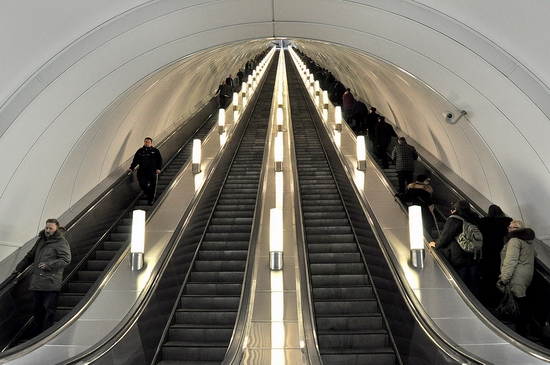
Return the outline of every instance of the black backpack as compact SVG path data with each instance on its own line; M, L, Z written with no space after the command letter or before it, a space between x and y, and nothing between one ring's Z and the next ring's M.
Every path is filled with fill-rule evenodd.
M483 236L481 232L477 226L468 222L461 217L457 215L452 215L448 218L454 217L463 221L463 225L462 232L456 237L456 241L463 250L469 253L474 253L474 259L480 259L482 255Z

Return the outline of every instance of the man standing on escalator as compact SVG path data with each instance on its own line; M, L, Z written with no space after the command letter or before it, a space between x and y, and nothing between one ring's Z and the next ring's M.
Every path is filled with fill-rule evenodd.
M32 265L32 271L30 281L29 290L33 291L33 310L35 331L34 335L38 335L53 325L57 308L59 292L61 289L64 269L71 261L71 253L69 245L64 236L66 231L64 227L60 227L57 219L51 218L46 221L45 229L39 233L38 239L33 247L18 264L13 272L14 274L18 274L24 271L27 267Z
M161 170L163 160L160 151L156 148L152 146L152 139L148 137L144 139L144 144L135 154L133 160L127 172L132 172L137 166L138 168L137 177L140 187L147 196L148 204L153 205L156 193L157 177Z

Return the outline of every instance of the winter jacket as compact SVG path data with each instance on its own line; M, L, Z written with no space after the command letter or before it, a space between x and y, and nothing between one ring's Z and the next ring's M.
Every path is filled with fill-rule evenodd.
M39 238L33 247L25 256L16 267L16 272L23 272L28 266L33 265L29 288L30 290L41 291L59 291L61 288L64 268L71 262L71 254L69 245L64 236L66 231L64 227L59 227L57 231L50 237L46 237L43 229L39 234ZM46 269L39 269L38 264L42 262L46 264Z
M521 298L526 296L526 291L531 282L533 277L536 252L532 244L532 240L536 237L533 230L528 228L511 231L504 240L508 240L501 251L501 272L499 276L499 281L505 285L509 284L511 291L515 297ZM498 288L503 290L502 285Z
M157 170L161 170L163 161L160 152L157 148L153 147L144 147L139 148L135 154L132 162L129 168L132 170L139 166L138 171L138 175L155 174Z
M414 171L414 161L418 159L418 154L414 146L408 144L406 142L402 143L398 143L394 147L391 154L391 159L396 161L395 171Z
M427 207L433 204L431 199L433 188L429 185L415 182L407 185L408 193L410 197L413 204L422 206Z
M450 216L445 223L440 235L436 242L436 249L440 250L449 261L451 265L455 268L477 265L478 263L473 254L465 251L460 247L455 238L462 232L463 224L462 220ZM469 223L477 225L479 221L479 217L475 213L471 212L470 214L460 215Z
M391 143L392 137L397 138L397 135L392 125L384 121L378 121L375 127L374 133L375 141L375 146L387 147Z

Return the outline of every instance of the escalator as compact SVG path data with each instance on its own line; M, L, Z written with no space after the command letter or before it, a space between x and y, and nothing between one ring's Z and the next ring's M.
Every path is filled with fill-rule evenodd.
M269 113L277 69L272 67L266 77L265 83L238 149L232 161L211 215L207 217L204 233L200 241L197 254L185 283L158 359L158 364L220 364L223 360L233 334L233 330L239 307L249 248L252 226L255 213L269 118Z
M129 207L127 211L119 218L114 227L102 241L91 251L86 259L66 278L66 282L60 293L58 309L56 316L58 321L69 313L85 296L102 275L120 251L128 245L131 237L132 217L132 210L137 209L145 210L148 215L153 207L149 205L146 197L142 192L134 205ZM158 199L173 180L184 165L190 160L192 152L192 139L198 139L203 140L216 123L216 117L211 117L185 142L180 150L166 163L158 177L156 197Z
M455 351L434 342L433 333L417 322L389 264L352 185L319 119L312 117L311 108L301 93L296 76L292 70L289 74L289 92L294 130L297 166L309 265L305 270L311 274L306 285L312 288L313 306L316 334L306 333L317 340L324 364L408 364L459 363L449 353ZM239 319L240 295L254 245L250 243L250 225L257 203L253 197L258 195L258 183L272 96L271 92L262 92L237 153L224 153L198 201L194 211L174 246L146 300L140 304L139 317L125 323L119 331L120 337L110 339L77 359L70 359L67 364L76 362L102 364L118 363L147 364L223 364L227 348L241 333L234 326ZM272 90L276 72L273 66L265 81L267 89ZM294 67L287 63L287 71Z
M325 152L305 99L301 93L298 78L289 72L289 93L295 142L295 150L304 226L308 256L319 350L324 364L376 364L380 365L399 364L392 337L387 325L375 288L370 278L368 266L364 260L354 229L330 164L327 159ZM287 71L293 68L287 62Z
M67 236L71 246L73 261L65 270L63 285L59 297L54 328L59 326L61 322L70 318L69 314L78 306L83 306L85 297L90 297L108 268L115 263L130 242L132 221L131 215L133 209L142 209L149 213L155 206L149 206L131 174L116 186L106 193L106 197L91 205L93 209L87 213L88 219L79 217L73 227L69 229ZM28 276L22 275L18 282L3 290L2 295L8 298L1 303L6 303L5 313L18 313L18 315L2 323L0 329L2 333L2 350L6 351L23 342L30 344L32 318L29 305L23 304L33 302L30 298L31 293L26 290L28 286ZM191 156L193 139L203 139L217 122L216 114L214 114L205 120L189 124L197 124L196 130L190 130L183 141L176 142L172 141L167 144L179 144L175 153L167 161L159 177L157 188L157 197L160 197L181 168L187 163ZM122 200L115 196L129 194ZM17 310L11 310L9 306L14 306Z
M548 319L548 311L550 300L550 271L549 266L537 259L533 281L528 290L531 334L527 339L517 335L513 331L509 321L498 319L474 297L460 280L454 280L471 308L480 315L484 322L489 323L491 328L498 328L497 333L505 335L511 342L519 343L525 353L534 353L541 357L546 359L550 353L544 349L540 340L541 327ZM436 208L436 226L425 239L431 240L437 238L449 212L452 201L463 200L469 201L475 211L481 215L485 215L484 209L476 202L483 199L468 197L454 182L459 179L448 178L436 168L437 164L430 164L430 157L425 158L421 155L415 165L415 174L424 174L430 177L434 192L432 199ZM380 172L386 177L386 183L395 194L398 190L397 175L395 169L395 165L390 162L389 169L383 169L381 159L374 153L373 144L367 138L366 142L368 151L372 160L376 162ZM435 252L434 255L448 273L458 279L457 275L443 256ZM402 203L403 212L411 202L396 197L396 201ZM543 257L547 257L548 250L544 247L540 249L544 252ZM387 154L392 150L393 145L389 146ZM465 191L470 191L471 187L466 187ZM486 208L490 203L485 203ZM370 254L365 254L368 259Z

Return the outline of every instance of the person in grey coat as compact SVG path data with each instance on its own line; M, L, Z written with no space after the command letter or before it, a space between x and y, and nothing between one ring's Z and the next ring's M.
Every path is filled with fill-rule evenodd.
M38 239L33 247L18 264L13 272L16 274L23 272L27 267L32 265L32 269L29 290L33 291L33 311L35 327L35 335L38 335L53 325L56 311L59 293L62 284L64 268L68 266L71 261L71 253L69 245L64 236L66 231L64 227L60 227L57 219L51 218L46 221L46 227L38 234Z
M501 252L501 265L499 278L497 284L498 289L504 293L507 286L516 300L520 312L514 316L514 320L516 327L516 331L521 335L528 336L528 308L526 296L527 289L531 283L533 276L535 264L535 259L537 254L531 242L535 239L535 234L533 230L529 228L523 228L523 222L515 220L511 222L508 227L509 232L505 238L505 243Z

